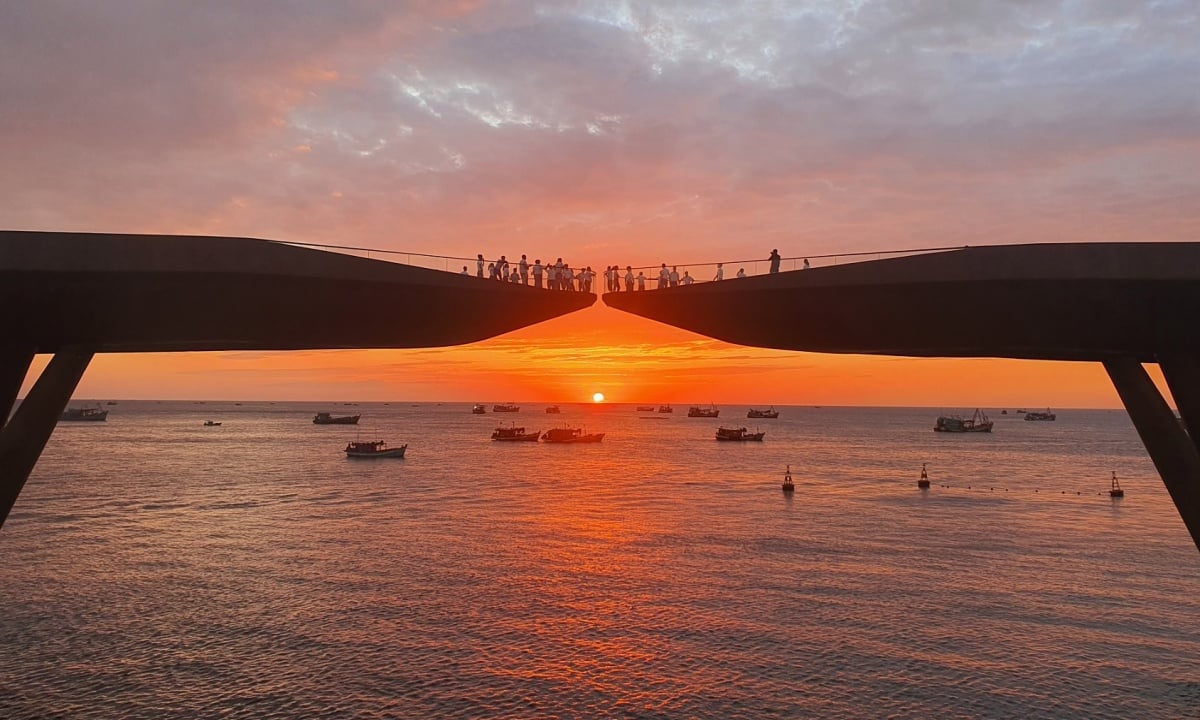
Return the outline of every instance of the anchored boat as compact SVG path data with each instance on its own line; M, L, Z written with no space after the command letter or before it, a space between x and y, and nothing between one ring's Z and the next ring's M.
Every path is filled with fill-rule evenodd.
M721 427L716 430L716 440L721 441L736 441L740 442L749 441L756 441L761 442L765 435L765 431L750 432L744 427L733 428Z
M355 441L349 442L345 449L346 457L355 458L403 458L408 444L390 448L383 440L377 441Z
M493 405L492 412L497 413L507 412L508 413L520 412L520 407L513 404L497 404Z
M753 419L757 419L761 418L766 419L774 419L778 418L779 414L772 406L769 410L749 409L747 413L747 418Z
M511 424L509 427L497 427L490 438L494 441L521 441L536 442L540 436L538 431L526 433L524 427L519 427Z
M98 407L93 408L87 407L81 408L68 408L61 413L59 421L105 421L108 413L109 412Z
M362 415L340 416L334 416L326 412L319 412L314 417L312 422L319 425L338 424L357 424Z
M934 428L935 432L959 433L980 432L991 432L994 423L981 410L976 409L971 418L963 418L959 416L950 416L944 415L937 418Z
M541 437L542 441L548 443L596 443L601 442L605 434L601 433L585 434L582 429L576 428L564 427L562 428L553 428L545 432Z
M1052 412L1047 408L1046 412L1027 412L1024 419L1027 421L1056 421L1056 414Z
M695 417L700 418L718 418L720 410L714 407L706 408L702 408L698 406L691 406L688 411L688 417L691 418Z

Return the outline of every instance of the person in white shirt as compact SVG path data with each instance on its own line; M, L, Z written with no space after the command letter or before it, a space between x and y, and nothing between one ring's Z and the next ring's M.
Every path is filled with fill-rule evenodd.
M522 253L518 266L520 282L523 284L528 284L528 278L529 266L526 255Z
M637 288L640 292L645 290L645 281L646 279L643 272L639 271L637 278Z
M469 272L467 267L468 266L464 265L460 274L469 276Z
M719 281L723 280L723 266L722 262L717 264L716 274L714 278L715 281Z
M680 277L676 266L673 265L668 277L669 281L669 286L674 287L678 286Z
M685 270L683 275L680 279L680 282L684 285L691 285L694 281L694 277L690 276L689 271Z
M484 265L485 261L483 256L481 253L477 255L477 277L482 278L484 277Z
M669 282L669 272L664 262L659 272L657 289L662 289L667 287Z
M747 277L747 275L744 269L745 268L739 268L739 269L736 275L737 278L743 278Z
M544 268L540 263L540 259L536 259L532 269L535 287L542 288L542 284Z
M627 292L632 292L634 287L634 276L632 272L631 266L627 266L627 270L625 276L625 283Z

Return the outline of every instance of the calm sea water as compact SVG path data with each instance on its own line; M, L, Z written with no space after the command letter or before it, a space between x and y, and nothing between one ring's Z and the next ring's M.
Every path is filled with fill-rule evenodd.
M517 415L471 416L468 405L120 402L105 423L60 424L0 536L0 718L630 717L637 718L885 717L1172 718L1200 715L1200 558L1123 412L1066 410L1051 424L998 415L994 434L947 436L930 431L937 410L782 407L780 420L746 421L744 406L723 406L721 419L644 419L630 406L570 406L557 418L528 403ZM533 430L565 421L608 434L601 445L499 444L487 439L498 422L512 420ZM348 460L340 451L354 437L410 444L404 460ZM716 443L712 433L724 421L767 430L763 444ZM364 414L359 427L311 425L317 410ZM1106 496L1112 469L1123 479L1124 500ZM790 498L778 486L789 463L798 488ZM915 488L922 463L928 463L933 489Z

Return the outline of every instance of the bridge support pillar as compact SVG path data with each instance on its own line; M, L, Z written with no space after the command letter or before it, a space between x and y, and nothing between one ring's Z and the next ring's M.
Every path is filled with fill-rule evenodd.
M91 351L68 350L55 354L11 419L0 431L0 527L2 527L35 464L93 355ZM8 365L0 365L0 369L8 370ZM7 382L8 377L0 377Z
M0 429L5 425L19 392L21 386L25 378L34 355L31 347L0 347Z
M1200 550L1200 453L1143 367L1135 359L1122 358L1104 361L1104 366L1124 404L1143 443L1168 491L1196 546ZM1195 374L1195 365L1175 366L1177 381L1183 391L1200 389L1200 375ZM1200 401L1200 396L1188 395L1193 412L1198 409L1194 404ZM1185 402L1176 397L1182 408ZM1177 385L1171 384L1173 393Z

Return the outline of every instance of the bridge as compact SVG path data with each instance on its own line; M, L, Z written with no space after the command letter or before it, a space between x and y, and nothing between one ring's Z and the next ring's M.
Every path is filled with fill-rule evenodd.
M475 342L591 306L597 297L590 293L560 292L250 238L3 231L0 235L0 371L0 423L9 418L0 430L0 523L1 527L94 353L436 347ZM8 418L35 354L54 355L16 412Z
M1193 539L1200 549L1200 342L1195 320L1200 316L1200 243L1095 243L976 247L799 270L640 292L608 292L602 297L609 306L735 344L801 351L927 357L987 357L1102 362ZM1158 363L1182 417L1185 431L1141 364Z

